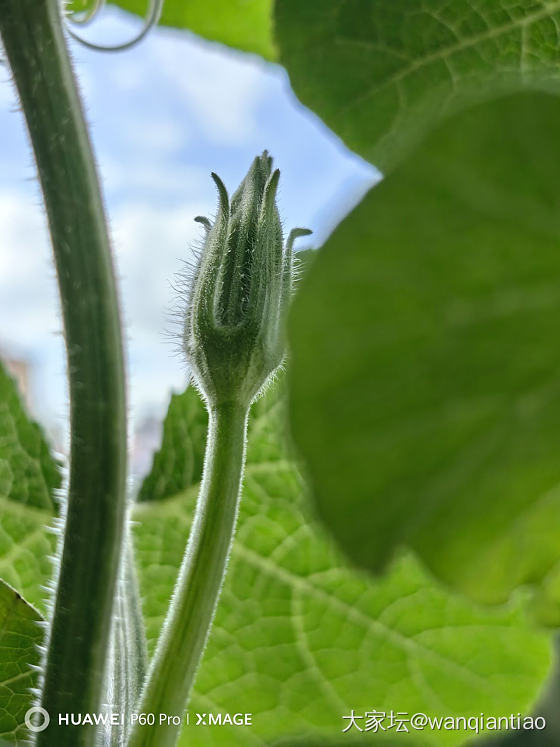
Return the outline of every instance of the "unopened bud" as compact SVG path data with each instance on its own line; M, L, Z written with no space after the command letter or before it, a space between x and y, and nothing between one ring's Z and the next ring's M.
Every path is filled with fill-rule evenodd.
M204 217L195 218L205 226L206 234L200 259L195 270L185 319L184 346L188 362L197 381L211 405L234 401L249 405L281 362L284 352L284 326L292 288L293 243L296 237L311 233L306 229L293 229L284 245L280 218L276 203L276 195L280 172L272 169L272 158L265 152L255 159L247 175L230 200L225 187L217 174L212 174L219 193L218 213L214 222Z

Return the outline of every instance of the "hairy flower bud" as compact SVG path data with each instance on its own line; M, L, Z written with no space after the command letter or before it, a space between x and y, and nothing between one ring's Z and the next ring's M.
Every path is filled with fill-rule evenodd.
M217 174L211 174L219 193L218 213L214 222L202 217L195 218L205 226L206 234L201 256L195 270L185 319L184 348L192 372L211 405L234 401L249 405L280 363L284 353L284 324L292 287L292 249L295 238L311 233L306 229L294 229L284 246L280 216L275 202L280 172L272 169L272 158L265 152L254 160L245 178L230 200L226 189Z

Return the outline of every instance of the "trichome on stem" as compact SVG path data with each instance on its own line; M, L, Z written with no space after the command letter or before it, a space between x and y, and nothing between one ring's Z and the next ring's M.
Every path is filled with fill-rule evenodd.
M203 477L194 518L171 606L150 669L139 707L141 711L183 716L209 632L223 581L234 533L245 457L246 430L249 407L280 364L284 354L284 325L292 288L294 239L310 231L294 228L284 246L276 195L280 172L272 169L272 158L265 152L255 159L246 177L231 198L219 177L213 173L219 196L218 214L213 223L206 218L198 218L206 232L203 248L190 285L184 319L183 347L194 381L202 393L209 412L209 427ZM132 747L175 745L179 727L169 722L164 726L136 725L129 740Z

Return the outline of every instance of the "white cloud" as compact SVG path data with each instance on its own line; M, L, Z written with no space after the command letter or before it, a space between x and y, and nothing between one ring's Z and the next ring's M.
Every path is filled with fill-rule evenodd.
M51 334L59 328L58 315L58 305L51 253L43 210L30 195L2 190L0 196L0 339L23 347L32 346L44 340L45 336Z
M31 194L1 189L0 194L0 350L5 354L27 360L31 367L31 402L36 416L42 418L47 426L59 422L66 412L66 393L64 348L60 332L62 327L52 256L44 214L37 198Z
M182 260L193 259L192 248L202 235L202 227L193 220L195 216L208 211L209 205L192 203L170 207L155 207L149 203L127 203L117 210L112 219L112 229L119 273L121 281L127 324L132 341L143 344L158 342L163 339L166 310L173 301L173 293L169 285L174 276L182 267Z
M186 165L180 162L170 165L160 161L146 158L133 163L129 162L124 163L111 152L101 153L100 165L105 191L117 192L121 195L129 195L142 191L153 195L159 202L171 198L174 203L179 199L189 199L202 189L207 192L211 183L209 173L204 169Z
M137 414L152 411L161 412L167 399L170 388L180 389L185 383L185 364L174 352L179 340L180 330L170 317L177 300L177 296L171 285L177 272L183 270L183 262L193 258L192 250L202 237L202 227L193 220L197 214L213 212L214 206L200 202L192 202L172 207L155 207L147 203L135 202L121 206L113 216L112 225L117 264L123 303L130 378L132 411ZM176 336L176 340L168 337L170 331Z
M144 202L130 202L121 206L112 217L112 232L125 326L125 342L129 367L132 415L137 416L147 412L162 412L171 388L180 389L185 384L185 365L174 354L173 345L165 335L171 324L167 313L174 301L174 294L170 286L173 276L192 255L192 246L201 238L202 228L193 219L197 214L213 212L215 206L202 202L160 208ZM45 218L36 198L28 194L0 190L0 347L13 354L24 357L33 364L38 414L51 423L66 412L65 360L60 333L62 328L56 284Z
M127 128L127 137L140 151L149 152L155 149L172 153L185 146L189 138L188 130L180 125L178 121L160 116L157 113L132 120Z
M111 97L138 98L153 102L138 112L131 112L125 136L133 138L147 148L154 147L170 151L185 144L189 139L192 124L203 130L208 140L223 145L237 145L250 142L256 134L255 109L266 84L265 65L255 57L232 51L223 46L204 41L190 33L160 29L152 31L146 42L116 58L86 49L76 44L71 45L78 64L81 86L89 103L104 102L109 108L114 102ZM87 37L106 44L133 37L139 27L138 19L108 6L87 32ZM179 108L192 118L175 120ZM99 83L99 72L102 79L110 80L110 88ZM98 80L90 72L96 69ZM160 83L153 89L155 79Z
M232 52L223 47L198 40L188 36L182 38L177 35L168 33L154 38L153 53L158 67L172 82L179 95L184 95L208 139L222 144L235 145L250 142L256 135L255 110L265 84L262 68L253 58Z

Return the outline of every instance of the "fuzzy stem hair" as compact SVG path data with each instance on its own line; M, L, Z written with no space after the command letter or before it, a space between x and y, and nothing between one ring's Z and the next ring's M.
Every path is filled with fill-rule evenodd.
M142 713L161 713L182 719L208 637L225 575L235 529L245 458L245 445L248 411L245 405L232 401L210 409L208 435L203 479L192 526L170 609L148 674L146 685L137 710ZM135 723L127 747L174 747L182 725L169 720L161 724L156 720L155 724Z
M126 455L126 407L120 319L108 234L95 166L82 109L65 42L59 0L0 0L0 34L21 102L35 156L46 207L55 260L64 323L70 395L71 445L68 499L62 552L42 684L41 704L51 715L50 727L36 736L36 745L63 747L90 747L96 739L94 728L58 726L58 713L84 713L97 711L101 702L119 562L126 514L125 489Z

